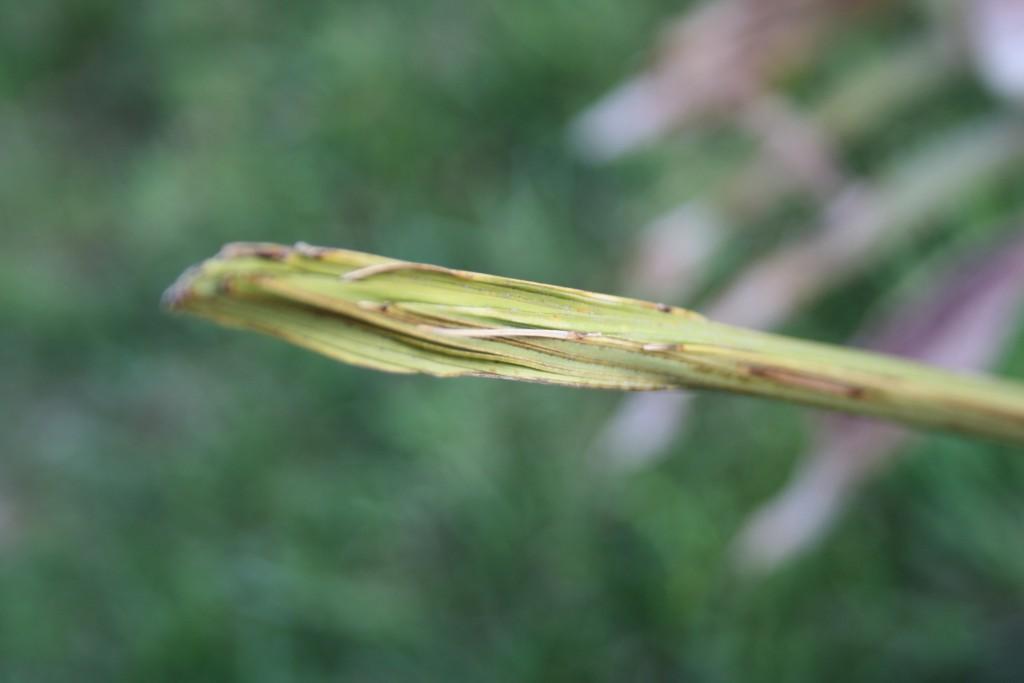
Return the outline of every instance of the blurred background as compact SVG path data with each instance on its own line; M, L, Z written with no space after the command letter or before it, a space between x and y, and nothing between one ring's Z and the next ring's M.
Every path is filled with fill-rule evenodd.
M232 240L305 241L691 306L719 319L829 342L870 346L948 366L1024 378L1024 121L1024 7L1020 1L716 0L699 3L661 0L197 2L0 0L0 212L6 257L0 276L3 429L0 434L0 681L524 681L715 681L1022 680L1024 670L1024 458L1019 448L832 417L772 402L722 395L623 395L490 381L393 376L352 369L277 342L162 313L158 296L183 268Z

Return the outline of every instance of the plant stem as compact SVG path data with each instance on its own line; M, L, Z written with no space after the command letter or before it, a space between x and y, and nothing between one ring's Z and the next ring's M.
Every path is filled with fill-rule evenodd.
M685 387L731 391L874 416L917 425L1024 443L1024 385L982 376L956 374L901 359L717 324L681 308L556 286L394 260L341 249L242 243L225 246L219 255L186 272L165 296L166 305L229 325L270 334L345 362L384 371L445 376L479 376L596 388L647 390Z

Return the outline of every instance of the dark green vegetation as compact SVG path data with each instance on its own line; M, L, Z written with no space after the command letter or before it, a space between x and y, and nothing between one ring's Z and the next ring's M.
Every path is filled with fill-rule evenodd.
M941 436L926 437L866 492L821 549L764 582L749 585L731 576L726 547L745 515L780 485L807 440L802 409L712 395L701 401L690 432L659 465L627 476L602 472L584 453L617 395L511 383L387 376L349 368L276 342L165 316L156 299L182 266L237 238L311 242L603 291L618 291L618 266L634 227L707 184L749 141L726 129L695 145L674 143L606 169L581 168L564 149L564 127L570 116L637 64L652 32L677 6L666 2L308 2L4 2L0 2L0 217L4 233L0 472L0 681L599 680L1019 680L1024 661L1024 457L1012 448ZM869 274L818 303L787 331L842 343L866 311L926 259L965 239L982 241L1024 203L1017 173L972 192L931 233L882 258ZM869 174L923 138L995 105L963 77L842 152ZM795 88L805 99L919 24L909 12L895 24L854 29ZM778 219L738 242L720 266L724 277L793 225L803 207L787 205ZM1024 377L1024 338L1020 334L998 372Z

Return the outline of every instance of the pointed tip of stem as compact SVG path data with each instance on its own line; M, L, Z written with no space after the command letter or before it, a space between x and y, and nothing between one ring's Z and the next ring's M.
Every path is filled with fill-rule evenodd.
M257 242L234 242L223 245L215 255L185 270L161 295L160 304L167 311L178 312L186 308L187 302L195 295L196 283L211 264L218 262L249 257L275 261L285 260L294 251L302 252L303 248L310 248L300 243L293 248L278 244Z
M191 292L191 285L197 274L201 266L194 266L189 268L180 275L162 294L160 298L160 304L163 309L168 311L175 312L181 311Z

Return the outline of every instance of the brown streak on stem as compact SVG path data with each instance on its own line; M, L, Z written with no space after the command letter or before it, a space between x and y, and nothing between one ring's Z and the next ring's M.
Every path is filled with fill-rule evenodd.
M769 380L783 385L855 399L864 398L865 390L861 387L807 373L800 372L778 367L752 365L747 368L748 373L752 376Z
M277 261L284 261L292 251L289 247L270 243L255 243L237 242L224 245L217 256L221 259L228 260L246 256Z

